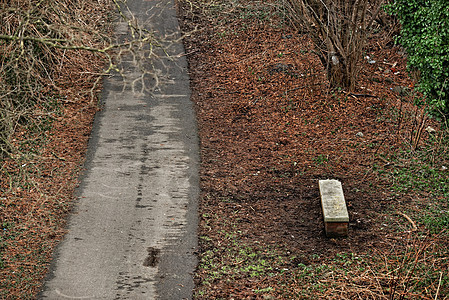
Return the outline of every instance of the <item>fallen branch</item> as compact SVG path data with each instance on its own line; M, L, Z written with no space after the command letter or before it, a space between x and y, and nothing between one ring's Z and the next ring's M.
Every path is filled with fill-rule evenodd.
M348 95L355 97L373 98L378 98L378 96L369 94L361 94L349 93Z

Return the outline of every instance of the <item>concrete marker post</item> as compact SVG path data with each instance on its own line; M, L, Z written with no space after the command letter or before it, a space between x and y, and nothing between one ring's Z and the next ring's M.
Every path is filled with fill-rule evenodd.
M321 203L323 212L325 227L326 237L347 237L348 233L349 217L344 196L341 182L337 180L319 180L319 186L321 198Z

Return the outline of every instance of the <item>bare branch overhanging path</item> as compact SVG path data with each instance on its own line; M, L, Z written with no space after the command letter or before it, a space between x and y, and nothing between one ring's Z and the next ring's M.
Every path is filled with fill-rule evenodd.
M197 200L199 192L198 175L198 140L193 106L191 102L187 64L180 36L173 0L132 0L127 2L131 13L149 30L154 30L162 47L150 58L146 55L148 48L141 49L142 53L135 53L121 61L126 80L119 76L108 78L105 82L102 96L103 110L97 115L89 147L85 174L82 179L74 211L69 221L68 233L56 252L49 274L39 299L155 299L191 299L194 285L192 274L197 262L194 254L197 244ZM115 32L119 38L126 38L129 33L126 24L119 23ZM136 57L140 60L136 66Z

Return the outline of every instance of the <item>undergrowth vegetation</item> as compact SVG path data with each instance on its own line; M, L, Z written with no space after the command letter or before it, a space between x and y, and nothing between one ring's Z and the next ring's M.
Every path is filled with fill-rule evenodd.
M418 84L417 89L424 94L424 98L417 102L427 104L430 112L443 120L449 117L449 15L449 9L445 0L397 0L391 2L388 6L389 12L397 16L401 23L401 33L398 39L405 48L408 56L408 65L410 70L416 77Z
M449 224L449 178L448 174L449 156L448 152L449 138L449 132L443 127L439 133L432 133L431 135L421 147L413 151L405 149L397 153L397 158L394 162L390 172L388 176L392 182L393 186L393 191L398 195L410 193L423 198L432 199L426 205L417 207L413 213L428 230L433 233L437 233L448 228Z
M111 3L102 0L94 6L90 1L75 1L32 0L28 1L9 1L0 3L0 93L1 97L0 110L0 149L2 158L16 150L11 140L21 126L30 126L31 130L40 128L57 116L53 112L53 106L65 101L75 101L67 98L67 72L72 76L72 83L79 85L76 97L82 97L95 91L95 87L82 87L84 82L97 81L98 75L84 66L86 54L93 61L98 60L98 56L103 55L98 50L104 48L110 42L105 25L111 21L107 13L111 8ZM74 50L91 49L90 53L81 53L73 54Z
M92 117L96 109L96 96L107 60L101 50L110 44L110 28L112 3L108 1L68 0L29 0L23 1L1 1L0 7L0 206L0 299L31 299L35 295L48 266L53 248L62 236L66 213L69 209L82 157Z

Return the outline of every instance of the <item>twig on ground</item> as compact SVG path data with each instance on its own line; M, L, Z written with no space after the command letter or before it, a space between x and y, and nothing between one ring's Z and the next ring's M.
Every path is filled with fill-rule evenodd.
M378 98L378 96L369 94L363 94L349 93L348 95L352 96L358 98L356 97L371 98Z
M402 216L411 223L412 227L412 231L416 231L417 229L417 227L415 223L409 216L404 213L400 212L397 212L397 214Z

